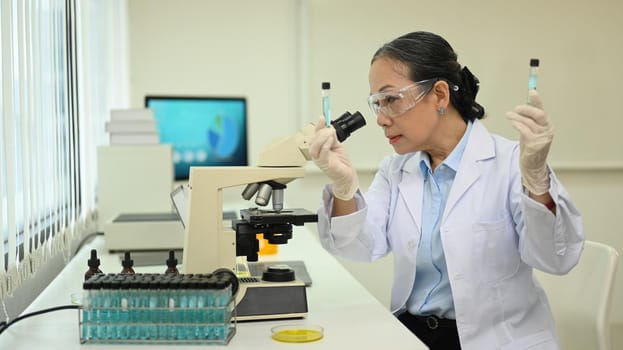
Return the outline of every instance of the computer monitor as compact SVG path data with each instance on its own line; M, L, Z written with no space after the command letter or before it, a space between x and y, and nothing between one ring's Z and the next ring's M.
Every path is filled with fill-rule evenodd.
M246 98L242 97L177 96L153 96L147 95L145 99L145 107L153 110L160 136L160 144L172 144L175 175L176 180L188 180L191 166L248 166L247 143L247 113Z

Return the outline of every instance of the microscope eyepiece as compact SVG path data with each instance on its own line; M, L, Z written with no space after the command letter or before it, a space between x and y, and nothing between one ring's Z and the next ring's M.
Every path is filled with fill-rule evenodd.
M359 111L357 111L353 114L347 111L338 118L331 123L335 129L338 140L342 142L345 140L355 131L366 125L366 121Z

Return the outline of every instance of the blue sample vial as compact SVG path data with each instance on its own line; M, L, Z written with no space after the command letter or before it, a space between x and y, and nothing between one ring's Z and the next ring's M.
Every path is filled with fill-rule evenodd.
M535 90L536 90L537 87L538 73L540 61L536 58L531 58L530 61L529 77L528 84L528 91ZM529 105L531 103L530 101L529 94L527 100Z
M168 325L167 334L167 339L177 339L177 327L175 324L177 320L177 313L176 309L178 305L180 285L180 279L176 278L172 278L169 283L169 291L168 310L166 318L166 321Z
M104 337L100 334L100 330L99 325L102 321L102 312L101 308L102 304L101 294L102 282L97 279L92 283L92 288L90 292L90 306L91 310L90 325L90 329L89 334L92 339L99 339Z
M187 313L188 313L188 298L190 281L185 277L180 281L178 310L176 319L177 327L176 331L178 339L186 339L188 334L186 329L186 325L189 321Z
M145 320L148 330L148 339L158 339L158 327L159 317L160 311L158 303L158 295L160 287L160 281L156 279L150 281L149 285L148 296L149 301L148 304L149 309L147 318Z
M204 292L204 296L205 302L207 306L206 313L206 323L207 325L204 330L204 339L214 339L215 330L216 324L217 312L218 308L217 306L216 283L217 279L216 276L209 276L206 280L206 288L207 288Z
M157 292L158 302L158 339L164 340L168 338L168 313L169 315L168 306L169 302L170 280L166 278L159 278L159 288Z
M119 311L117 333L117 338L120 339L126 340L130 338L130 323L129 325L130 317L130 309L129 311L130 303L130 294L131 280L125 280L120 283L119 298Z
M216 305L215 322L218 323L214 328L214 339L221 340L225 339L228 327L228 313L227 307L229 300L228 294L231 295L231 288L224 279L218 279L215 284L216 292Z
M150 276L144 276L139 283L139 296L138 294L139 304L138 317L139 323L137 328L138 332L138 338L143 340L148 339L150 335L149 332L150 331L148 325L149 321L149 302L150 280Z
M186 329L187 333L187 338L192 339L197 339L199 332L199 321L198 323L199 310L197 309L198 303L198 287L199 285L197 279L191 279L189 284L188 295L188 303L187 320L188 324Z
M529 76L528 89L531 90L536 90L537 86L538 72L539 65L540 63L539 59L533 58L530 61L530 67Z
M120 290L121 282L118 280L112 280L110 285L110 289L108 295L110 300L109 319L109 325L107 331L107 339L116 339L118 335L119 318L121 302L120 294Z
M322 106L323 114L325 118L325 127L329 128L331 124L330 105L330 82L322 82L321 86Z
M140 319L140 314L139 310L140 306L140 283L139 279L135 278L130 281L130 288L128 292L128 296L129 310L128 317L129 329L128 327L129 338L134 340L139 338L139 334L138 323Z
M99 329L100 338L105 339L111 339L111 334L109 330L110 326L111 318L111 294L110 296L112 280L105 278L102 282L102 288L100 292L101 307L100 312L100 321L101 323Z
M208 278L204 277L198 283L198 295L197 304L198 314L197 321L200 325L198 327L196 336L200 339L207 339L209 335L209 317L208 317L210 308L209 303L209 295L210 291L209 289L210 283L208 282Z
M90 280L83 282L83 298L81 316L82 314L82 322L81 329L82 339L87 340L91 338L90 333L90 326L92 321L92 313L95 313L92 309L92 304L91 299L93 296L90 292L93 286L93 282Z

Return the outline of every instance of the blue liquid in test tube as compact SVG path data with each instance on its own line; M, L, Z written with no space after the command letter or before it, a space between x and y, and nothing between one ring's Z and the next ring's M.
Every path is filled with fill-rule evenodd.
M323 114L325 118L325 127L329 128L331 124L330 107L330 98L329 100L330 83L328 82L323 82L322 85L322 100Z
M534 58L530 60L530 62L529 81L528 82L528 90L536 90L537 86L538 73L539 65L539 59ZM530 104L530 100L528 95L528 104Z

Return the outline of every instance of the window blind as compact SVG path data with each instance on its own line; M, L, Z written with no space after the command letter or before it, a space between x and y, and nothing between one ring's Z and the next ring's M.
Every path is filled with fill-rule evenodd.
M0 127L0 297L7 317L5 302L26 279L33 278L37 270L51 258L62 255L67 263L71 256L70 246L95 230L94 219L96 215L96 145L105 143L104 123L111 108L127 108L125 28L125 0L98 1L78 0L3 0L0 5L0 63L0 111L2 115ZM114 59L110 59L109 52L117 53ZM113 70L120 73L115 76L108 73Z

